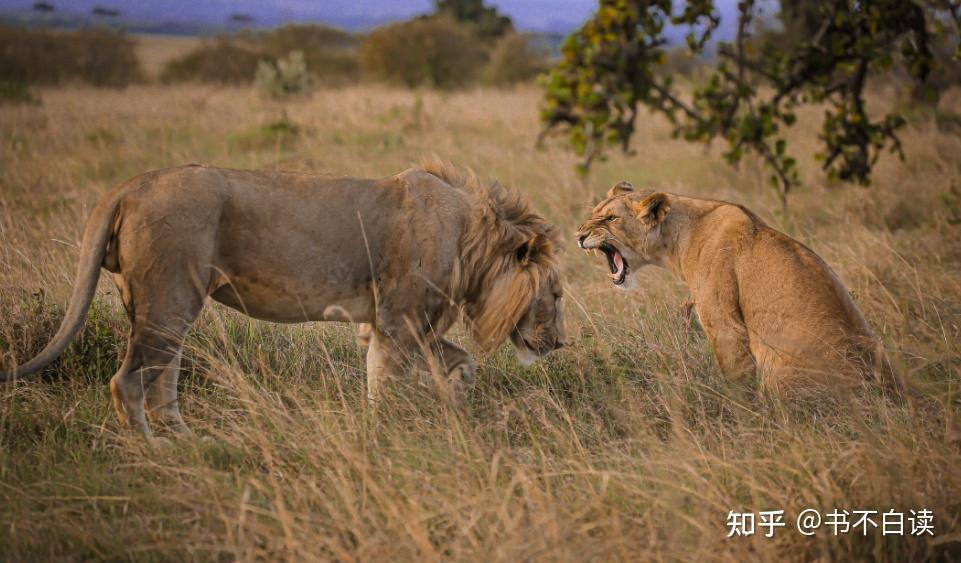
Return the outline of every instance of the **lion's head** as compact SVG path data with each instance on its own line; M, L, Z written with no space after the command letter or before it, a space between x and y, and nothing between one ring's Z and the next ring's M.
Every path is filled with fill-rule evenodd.
M634 285L632 275L643 266L658 261L659 251L663 248L662 229L664 218L670 207L669 195L658 192L638 193L629 182L623 181L610 189L605 200L595 206L589 219L581 225L576 234L578 244L583 250L603 252L607 260L612 281L618 287L629 288Z
M536 359L563 345L566 337L562 313L562 300L563 294L560 279L555 269L551 267L538 274L526 274L522 272L514 272L514 278L532 286L531 296L519 319L514 322L509 334L519 360L526 365L533 363ZM528 264L527 268L536 268Z
M484 184L470 171L464 172L438 160L430 160L420 164L423 169L453 185L465 188L473 205L473 219L464 229L460 243L461 258L453 278L452 295L458 296L462 304L474 338L484 351L491 351L508 337L514 344L519 360L526 364L562 346L566 340L562 311L562 284L556 259L556 229L535 212L518 192L496 183Z
M500 249L485 256L486 265L473 270L477 289L467 307L475 339L486 350L490 350L509 337L521 362L526 365L563 345L566 337L562 313L563 290L554 255L553 229L545 223L541 223L537 232L523 232L531 238L522 241L510 236L500 244Z

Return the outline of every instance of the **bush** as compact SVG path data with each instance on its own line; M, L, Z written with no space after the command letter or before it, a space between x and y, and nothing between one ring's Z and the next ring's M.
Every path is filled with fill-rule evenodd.
M351 82L356 80L360 74L354 37L348 33L334 28L316 25L291 25L264 32L245 32L233 37L222 36L169 63L161 74L161 80L165 82L191 81L242 84L254 80L261 60L276 61L289 56L292 52L300 51L307 71L323 79L325 83Z
M487 58L486 50L476 36L465 26L444 18L427 18L403 22L379 28L372 32L361 47L361 64L365 75L410 87L423 86L432 86L440 88L453 88L468 85L475 81Z
M484 82L491 84L512 84L531 81L539 74L548 70L548 63L549 51L545 45L537 45L529 36L517 34L508 34L501 38L496 44L491 54L490 60L484 71Z
M257 41L266 57L273 59L279 59L295 51L302 51L307 70L312 74L323 79L325 83L338 82L352 82L358 80L360 69L356 51L357 41L354 36L342 30L322 25L288 25L265 33L259 36Z
M253 79L262 55L255 50L227 37L221 36L210 42L206 42L192 51L167 63L161 73L160 78L162 82L167 83L188 81L233 84L249 83Z
M7 82L26 85L37 84L54 85L74 81L89 83L97 86L120 87L143 80L143 73L134 51L135 41L123 32L103 29L90 29L68 32L6 27L0 27L0 76Z
M507 16L500 13L496 7L485 5L484 0L435 0L435 12L432 16L448 17L470 26L477 36L484 40L492 40L513 33L514 29L512 20Z
M286 59L281 58L275 61L260 61L258 67L255 78L255 85L262 94L269 97L278 98L306 91L311 81L311 77L308 73L303 52L299 51L292 51Z

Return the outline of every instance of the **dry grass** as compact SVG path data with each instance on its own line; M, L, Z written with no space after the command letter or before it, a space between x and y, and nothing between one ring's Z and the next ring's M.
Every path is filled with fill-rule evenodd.
M776 217L777 202L755 162L733 171L713 151L671 140L660 122L643 123L631 158L615 157L598 168L586 187L573 173L573 157L559 148L535 151L537 91L420 93L366 86L326 92L285 104L264 101L247 89L133 87L123 92L75 89L42 92L43 106L0 107L0 339L5 366L38 350L57 327L72 280L82 223L98 196L115 183L148 169L198 161L237 167L279 166L365 176L390 175L431 151L521 188L566 233L571 233L595 197L616 180L743 202L818 251L846 281L901 368L924 388L925 401L899 406L870 395L844 405L778 406L721 380L701 332L685 323L678 307L686 298L684 287L661 270L642 273L641 290L631 295L612 289L599 265L567 245L568 315L573 345L530 369L520 368L506 347L482 363L477 386L463 412L443 407L417 378L396 382L381 409L370 411L363 400L363 359L347 327L333 324L282 326L252 321L217 306L209 307L190 337L181 393L188 422L203 439L179 441L153 451L117 427L105 387L123 345L127 325L112 287L105 279L82 337L43 378L0 389L0 559L312 560L855 559L961 558L961 402L961 233L951 187L959 184L961 140L922 120L904 133L908 162L884 158L871 189L825 186L813 162L817 109L803 115L794 139L806 184L793 199L791 220ZM773 538L727 539L727 511L785 509L788 522L806 509L934 510L935 538L820 533L809 539L787 526ZM275 126L284 114L297 128Z

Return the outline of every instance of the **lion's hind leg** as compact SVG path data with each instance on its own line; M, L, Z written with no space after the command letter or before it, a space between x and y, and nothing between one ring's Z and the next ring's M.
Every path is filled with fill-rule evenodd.
M180 354L182 335L170 334L162 327L146 327L135 321L124 360L120 368L111 379L110 388L114 406L121 423L150 436L152 433L145 414L145 402L152 385L158 382L163 383L162 375Z
M146 399L147 414L154 423L160 424L177 433L190 433L189 429L184 422L179 407L177 387L181 365L182 347L170 363L147 390Z
M146 416L145 406L150 409L152 417L167 424L175 431L187 430L179 413L176 386L184 338L187 331L202 310L205 294L188 279L178 279L174 278L168 283L152 279L151 291L133 286L134 290L125 295L125 302L131 321L130 335L126 355L120 368L111 379L110 386L114 407L121 422L148 436L152 434Z

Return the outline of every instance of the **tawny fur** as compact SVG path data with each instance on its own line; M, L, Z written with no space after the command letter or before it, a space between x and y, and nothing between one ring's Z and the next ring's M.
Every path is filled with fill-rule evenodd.
M384 380L412 364L438 366L448 375L468 382L475 368L467 352L443 337L462 314L482 349L488 351L510 337L523 360L545 354L564 342L560 280L553 254L554 229L532 210L518 193L498 185L481 183L473 173L463 172L434 158L394 176L375 180L275 171L242 171L194 165L145 173L115 188L96 208L85 231L74 294L60 330L39 355L10 374L0 373L0 381L30 375L55 359L75 336L85 318L102 266L112 273L131 321L130 341L122 367L111 379L112 395L119 418L149 435L146 414L176 430L186 430L178 407L176 385L184 336L208 297L256 318L285 323L328 320L362 323L359 340L367 346L368 394L373 400L381 394Z
M629 183L623 182L610 189L608 197L594 208L590 218L580 228L576 236L584 249L596 249L607 243L624 255L630 276L649 263L669 269L688 284L696 311L722 371L731 378L758 375L764 388L777 393L851 388L875 377L890 382L892 374L881 346L847 289L824 261L806 246L765 224L756 214L741 206L721 201L690 198L672 194L635 191Z

